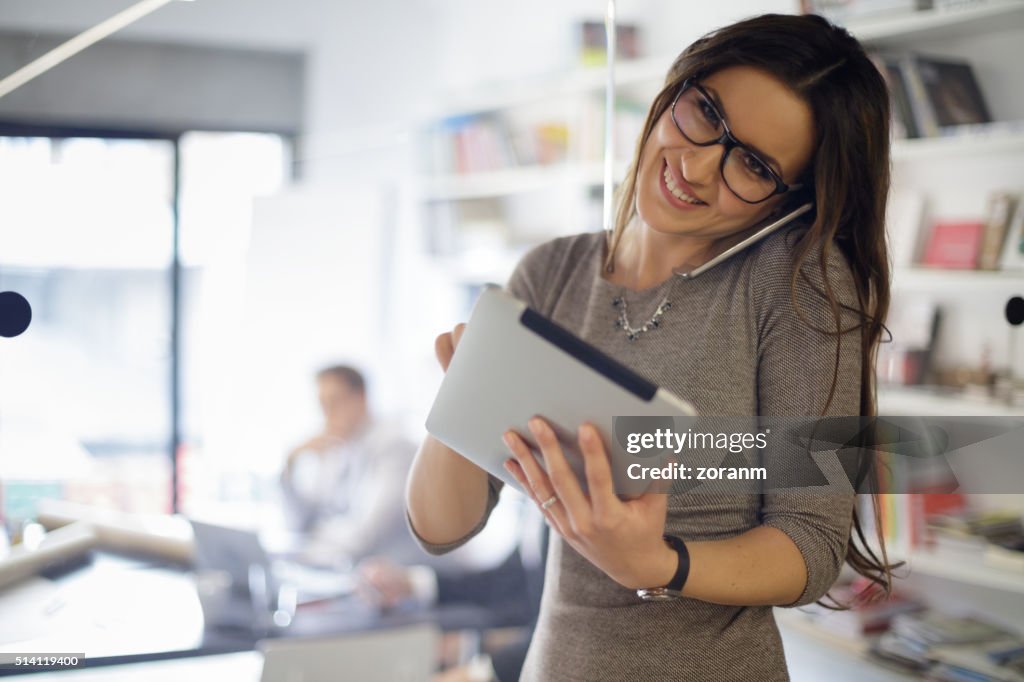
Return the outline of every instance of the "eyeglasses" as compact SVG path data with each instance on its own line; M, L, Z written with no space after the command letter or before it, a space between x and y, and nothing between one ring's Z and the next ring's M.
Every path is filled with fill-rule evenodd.
M691 79L684 82L671 107L671 116L679 132L690 142L698 146L709 146L720 144L724 146L720 167L720 173L727 187L739 198L746 203L755 204L763 202L775 195L798 189L801 185L787 185L773 168L734 136L720 111L704 88Z

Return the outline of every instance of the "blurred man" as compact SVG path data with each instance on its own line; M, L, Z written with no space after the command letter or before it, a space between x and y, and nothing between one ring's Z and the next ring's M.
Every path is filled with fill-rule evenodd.
M322 369L316 376L320 404L324 419L323 429L288 454L281 478L290 526L307 536L306 556L319 563L341 565L372 554L385 555L398 562L410 561L423 555L415 545L405 525L403 492L405 480L416 446L401 437L397 430L375 420L369 412L364 376L351 366L338 365Z

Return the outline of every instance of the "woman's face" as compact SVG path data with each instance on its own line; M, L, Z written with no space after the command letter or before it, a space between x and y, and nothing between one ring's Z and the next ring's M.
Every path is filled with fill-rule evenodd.
M757 204L746 203L733 193L723 180L720 170L723 145L698 146L687 140L675 126L670 108L661 115L642 149L637 187L636 205L640 219L650 228L660 233L716 239L742 231L765 219L785 198L784 193ZM737 66L720 70L701 80L700 84L711 96L735 137L771 165L787 184L793 185L811 158L814 135L813 115L808 105L785 85L766 72L753 67ZM679 198L679 194L688 195L690 201Z

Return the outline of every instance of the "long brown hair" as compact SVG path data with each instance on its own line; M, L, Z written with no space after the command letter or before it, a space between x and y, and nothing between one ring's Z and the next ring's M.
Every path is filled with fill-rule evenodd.
M813 14L804 16L765 14L713 31L690 45L671 65L663 88L653 101L626 177L618 192L614 229L609 236L608 267L625 228L635 216L636 189L641 152L658 121L686 79L705 77L728 66L754 66L772 75L802 97L812 110L816 135L814 156L799 181L805 187L787 195L783 210L813 199L815 208L803 217L808 226L795 245L791 294L798 313L808 325L795 300L798 276L809 282L801 267L808 258L817 257L824 277L824 293L836 322L836 362L824 415L832 403L839 377L839 347L845 331L841 326L840 306L830 284L827 264L831 249L838 247L851 267L858 301L861 367L860 413L868 418L876 415L875 359L890 301L890 273L884 223L890 179L890 110L886 83L861 46L848 32ZM853 508L853 528L847 546L846 563L888 594L892 584L892 574L880 528L876 525L881 558L868 544L857 504ZM864 457L860 476L870 485L873 459ZM879 498L871 493L871 501L877 519Z

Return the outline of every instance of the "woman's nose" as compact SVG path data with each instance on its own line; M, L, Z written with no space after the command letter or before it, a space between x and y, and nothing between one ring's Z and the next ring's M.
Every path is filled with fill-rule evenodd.
M708 146L700 146L692 145L682 153L680 170L684 180L693 185L711 185L715 180L724 150L721 145L716 144Z

